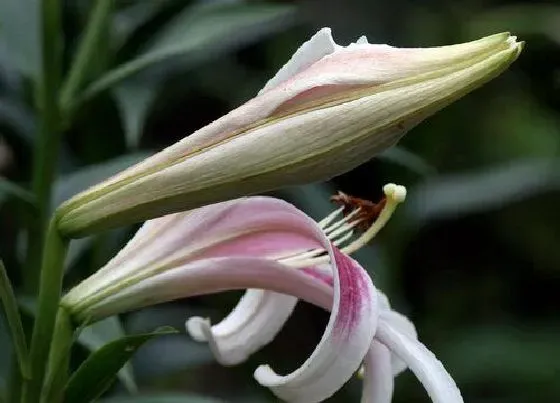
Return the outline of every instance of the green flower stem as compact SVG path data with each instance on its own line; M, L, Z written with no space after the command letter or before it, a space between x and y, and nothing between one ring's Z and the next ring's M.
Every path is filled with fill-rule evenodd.
M58 310L62 285L64 262L68 246L69 240L62 237L58 231L55 217L51 221L46 235L44 253L42 264L41 273L37 315L32 335L30 352L31 380L24 383L22 402L27 403L39 403L48 360Z
M42 0L41 5L41 13L42 63L40 75L36 87L36 101L39 114L39 129L34 156L33 167L32 188L37 204L37 214L29 225L27 272L24 276L26 292L35 293L38 285L40 264L41 260L44 232L50 214L52 185L58 160L59 145L61 141L60 116L58 105L58 91L61 67L61 52L62 48L60 40L61 31L60 0Z
M41 399L43 403L61 402L63 399L64 389L68 376L68 369L70 356L70 352L74 339L73 328L69 314L63 307L59 307L55 323L55 327L48 361L43 389Z
M89 19L73 61L68 76L63 85L60 96L60 103L62 111L66 112L71 109L77 94L87 77L93 64L92 59L96 57L96 53L99 47L103 32L107 30L107 25L112 8L113 0L96 0L93 4Z

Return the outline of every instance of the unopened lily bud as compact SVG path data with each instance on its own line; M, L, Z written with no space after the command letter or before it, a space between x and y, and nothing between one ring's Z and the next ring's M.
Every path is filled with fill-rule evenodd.
M263 192L286 186L324 180L352 169L394 144L411 128L426 118L502 72L519 54L523 45L507 33L490 36L473 42L441 47L408 49L368 43L364 37L346 47L335 44L329 29L324 28L298 49L291 59L266 85L255 98L177 143L106 181L74 197L58 210L59 229L68 236L79 236L101 229L112 227L243 195Z

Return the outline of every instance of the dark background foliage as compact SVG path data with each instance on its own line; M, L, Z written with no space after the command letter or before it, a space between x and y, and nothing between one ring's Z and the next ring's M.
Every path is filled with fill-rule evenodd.
M115 0L113 13L88 72L83 98L65 129L52 206L87 186L200 128L253 96L303 41L322 26L332 26L336 41L345 44L365 33L371 42L411 47L451 44L508 29L528 43L519 60L505 74L415 128L393 149L327 184L318 184L276 192L318 219L330 210L329 195L337 189L376 201L385 182L407 184L410 197L383 234L357 256L397 307L414 321L423 340L443 362L461 388L466 401L476 403L557 402L560 397L560 213L560 5L556 2L463 0L459 2L436 0L417 1L323 0L265 2L257 1ZM240 401L274 401L273 397L252 379L252 372L259 363L270 362L276 370L292 370L304 360L320 337L328 315L302 303L276 341L237 368L223 368L214 362L206 346L195 343L183 334L162 337L144 346L107 396L123 396L137 385L140 395L167 394L170 402L180 393ZM22 229L29 217L25 209L36 123L30 82L37 73L36 0L2 1L0 7L0 172L4 178L0 188L0 252L17 287L21 285L20 270L25 247ZM203 314L218 320L237 302L238 292L175 302L124 315L121 322L114 318L89 330L81 340L84 350L76 350L74 360L77 364L87 353L123 332L149 331L162 324L182 328L187 316ZM67 265L69 286L101 266L119 249L133 231L132 227L73 242ZM63 17L65 66L70 64L91 6L90 1L66 0ZM395 402L428 401L426 394L410 372L397 378ZM354 379L330 401L359 401L361 381ZM9 344L0 325L0 380L9 364ZM161 396L147 400L109 400L166 402ZM130 70L116 81L123 63ZM22 296L22 305L29 305L29 298Z

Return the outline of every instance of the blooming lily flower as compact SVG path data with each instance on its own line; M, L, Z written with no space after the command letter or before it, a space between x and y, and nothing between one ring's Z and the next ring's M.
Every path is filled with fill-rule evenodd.
M364 364L364 402L390 402L394 375L408 367L415 372L434 402L459 403L462 399L454 382L438 360L417 340L414 326L403 316L391 310L386 297L374 287L368 274L359 264L347 255L365 244L383 227L405 195L404 187L391 184L384 187L386 197L378 217L373 222L359 207L337 220L345 208L340 208L318 223L288 203L269 197L249 197L207 206L188 212L170 215L146 222L128 244L103 268L70 291L61 303L76 319L87 320L96 319L164 301L233 289L248 289L236 308L220 323L212 327L206 319L195 317L187 320L187 331L198 341L208 341L219 362L228 365L237 364L273 339L290 315L299 298L329 310L331 315L324 334L315 350L300 368L287 375L279 375L265 364L255 370L255 379L283 400L297 402L319 402L332 395ZM353 230L367 222L369 226L360 236L353 236Z
M80 236L103 228L114 227L245 195L259 193L286 186L324 180L354 168L397 142L404 133L424 119L501 73L519 54L523 45L507 33L490 36L473 42L433 48L397 48L386 45L369 44L364 36L348 46L337 45L332 38L330 29L324 28L298 49L290 60L265 86L255 98L170 147L71 199L58 210L58 227L66 236Z

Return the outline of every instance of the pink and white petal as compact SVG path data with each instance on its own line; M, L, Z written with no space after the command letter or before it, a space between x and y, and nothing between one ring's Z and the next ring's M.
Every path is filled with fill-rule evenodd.
M65 298L67 302L72 303L87 291L87 295L92 295L131 275L138 276L144 271L153 270L155 266L167 265L171 262L176 266L192 261L217 257L251 256L256 257L274 257L288 255L305 250L323 247L320 230L315 222L294 206L281 200L268 197L247 197L206 206L192 211L166 216L146 222L123 250L104 267L86 281L74 288Z
M418 340L418 335L415 326L407 317L395 311L392 310L388 311L382 311L380 314L380 319L388 323L406 337L412 340ZM393 375L396 376L403 372L408 367L405 361L395 354L392 354L392 363Z
M392 354L386 346L374 340L364 360L364 368L363 379L362 396L361 403L391 403L394 389L394 380L392 368Z
M461 394L450 374L446 371L442 364L429 349L417 340L408 337L399 331L396 327L381 319L379 322L376 335L376 339L387 347L404 361L423 385L431 399L435 403L464 403Z
M284 400L292 402L319 402L331 396L347 382L359 367L371 344L377 324L378 309L377 294L369 275L354 261L333 247L331 258L335 263L334 278L334 294L330 319L322 338L315 350L300 368L285 376L278 375L267 365L259 366L254 375L259 383L270 388L275 395Z
M189 318L186 324L187 331L196 341L208 341L218 363L225 365L235 365L244 361L252 354L273 340L290 316L299 300L295 297L270 291L255 289L249 289L232 312L218 324L211 326L209 320L198 317Z
M330 28L322 28L307 41L301 45L299 49L295 52L291 58L276 74L272 79L270 79L259 93L260 94L282 83L321 59L325 56L334 52L338 46L334 42Z
M97 302L82 307L74 312L76 316L90 317L94 319L113 315L117 312L125 312L129 310L177 299L231 290L255 288L273 291L283 294L291 295L326 309L330 309L332 302L332 287L317 280L296 269L281 264L271 259L267 259L244 257L225 257L194 261L158 274L127 287Z

